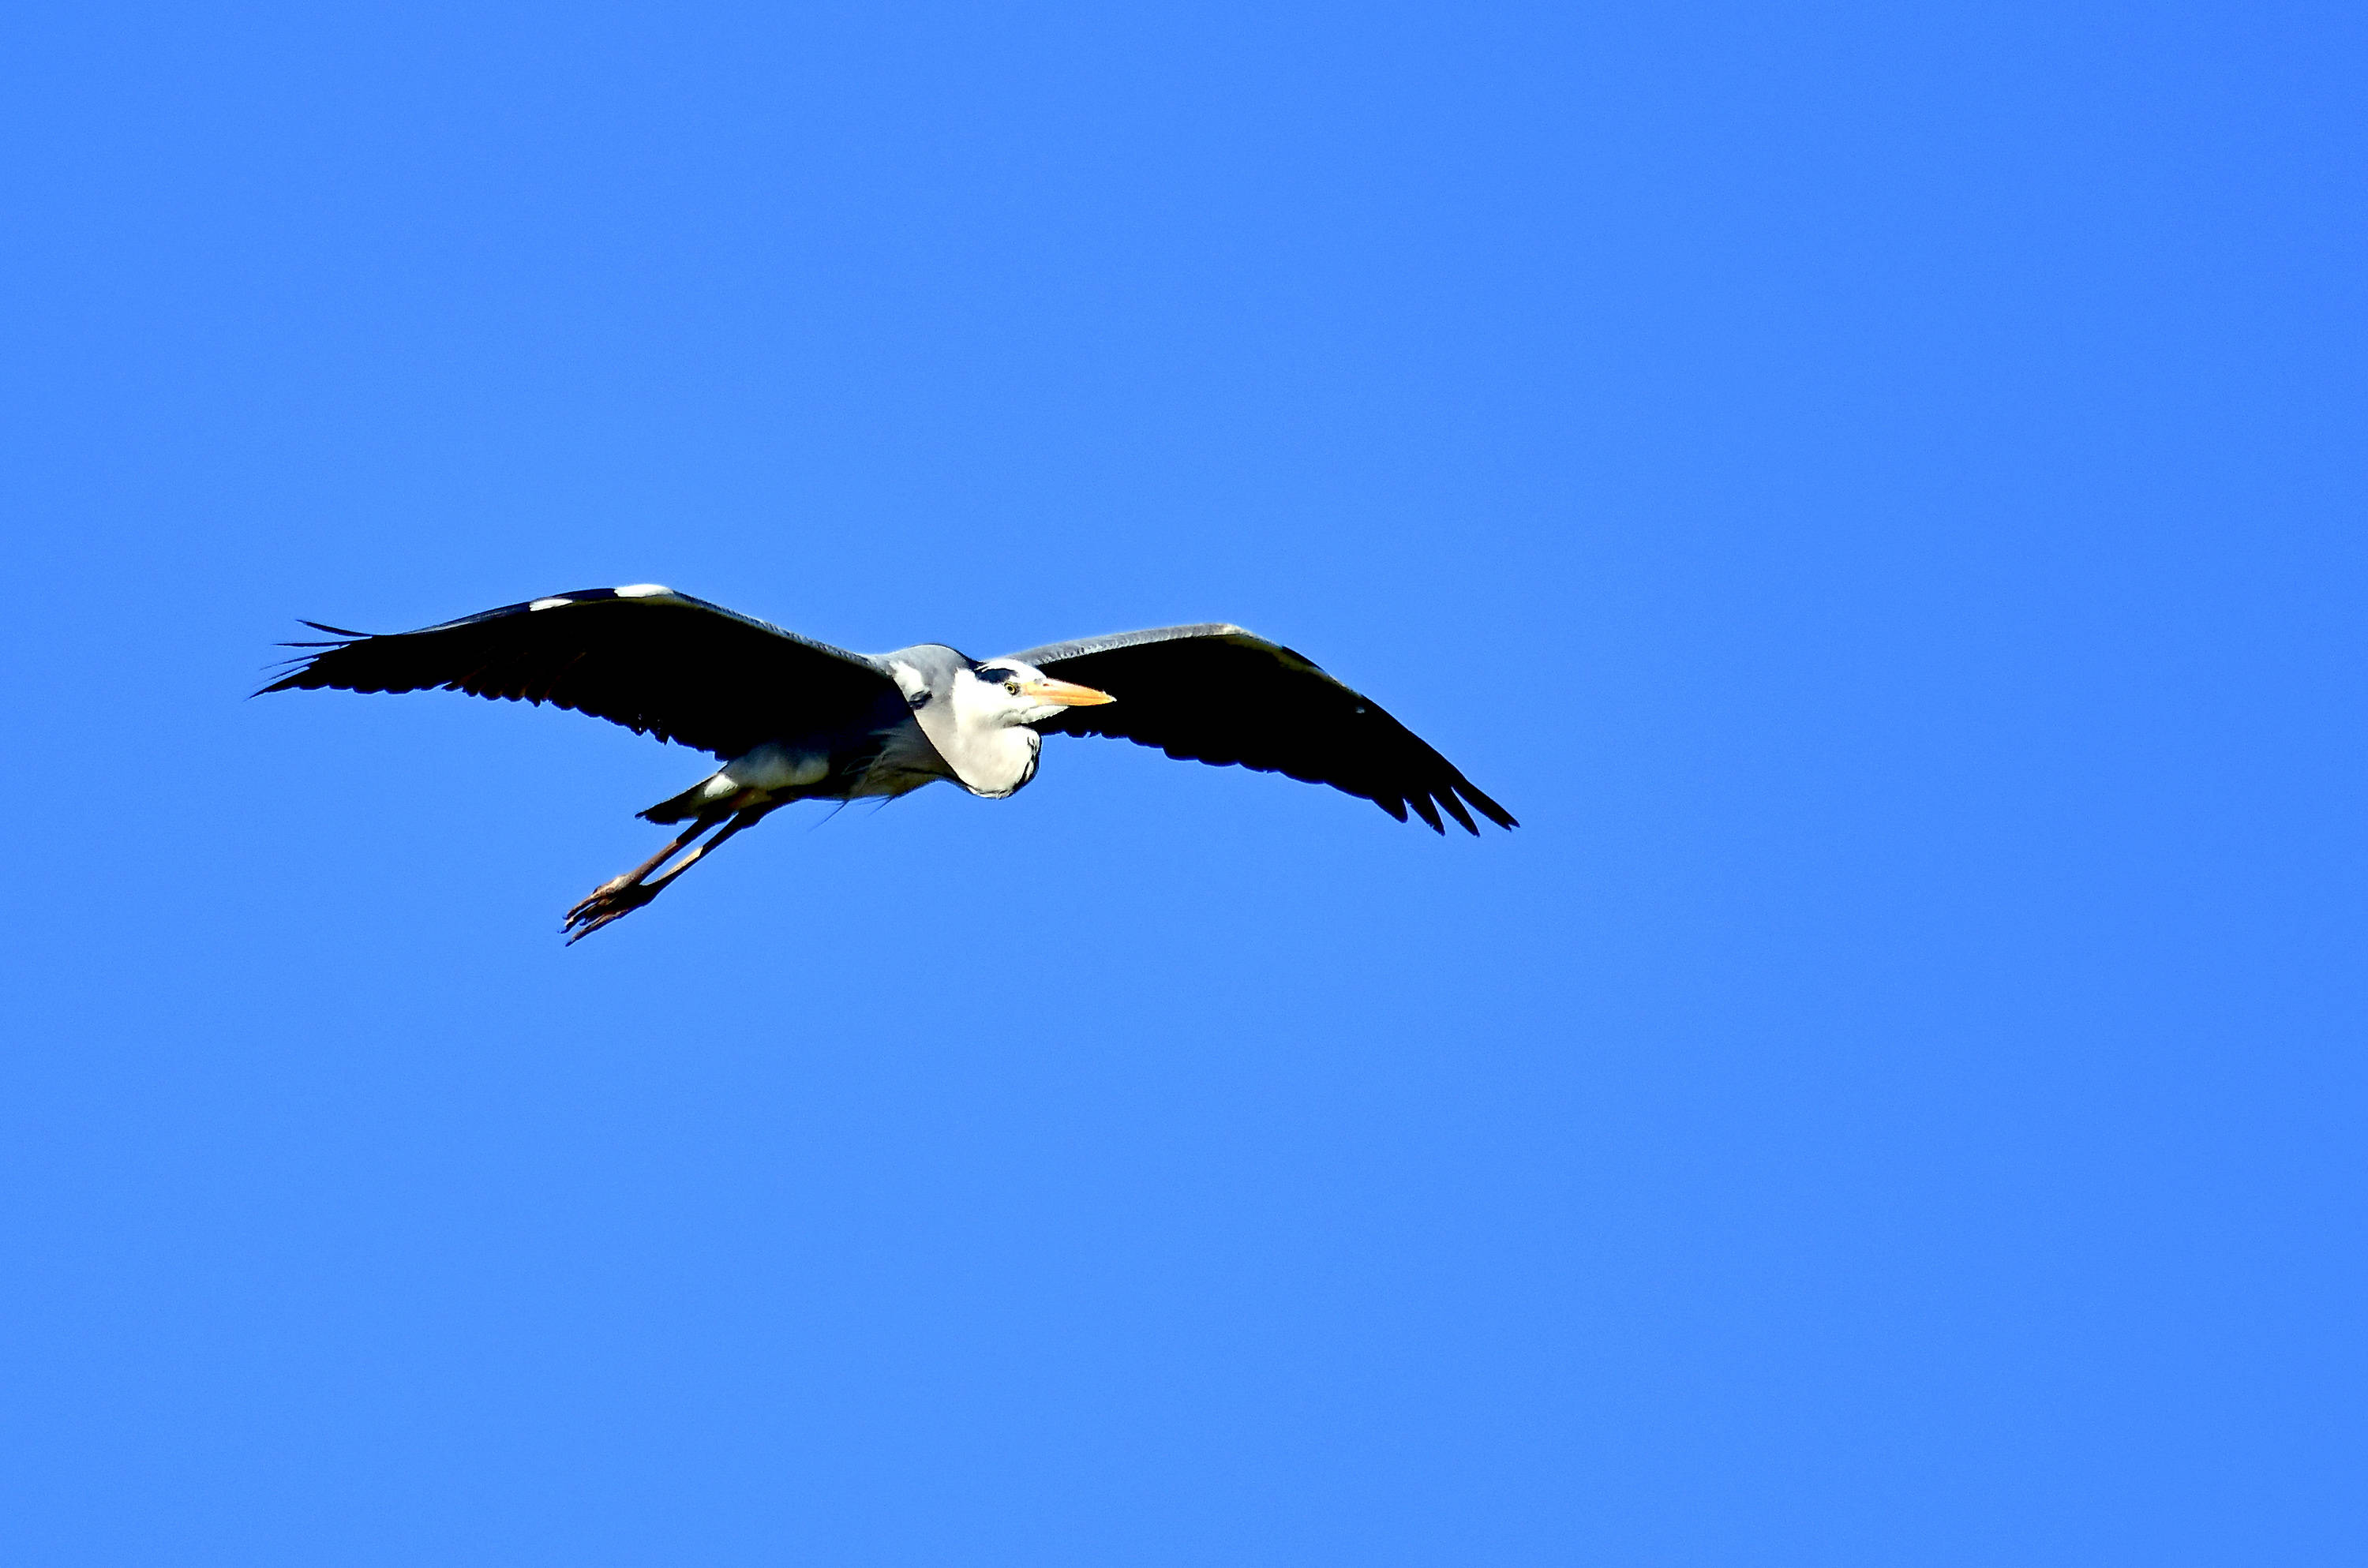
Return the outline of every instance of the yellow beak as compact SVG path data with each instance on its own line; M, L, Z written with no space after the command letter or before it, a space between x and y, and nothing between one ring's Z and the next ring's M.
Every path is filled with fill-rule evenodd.
M1068 706L1087 706L1111 703L1118 699L1109 694L1090 687L1050 678L1024 680L1020 686L1021 692L1042 701Z

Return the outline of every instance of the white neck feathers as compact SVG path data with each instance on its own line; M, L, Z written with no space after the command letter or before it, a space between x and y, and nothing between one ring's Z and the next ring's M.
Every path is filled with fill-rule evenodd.
M928 703L916 714L923 731L961 783L974 793L994 798L1010 795L1028 782L1037 767L1042 737L1034 729L1010 722L1008 710L991 699L1001 692L973 678L956 678L950 694Z

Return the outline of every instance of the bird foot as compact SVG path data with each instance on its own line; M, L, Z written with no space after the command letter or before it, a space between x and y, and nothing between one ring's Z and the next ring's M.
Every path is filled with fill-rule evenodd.
M576 917L636 883L640 879L629 872L611 879L600 885L566 913L565 920L572 924Z
M653 901L659 888L621 876L603 884L567 912L563 926L568 946Z

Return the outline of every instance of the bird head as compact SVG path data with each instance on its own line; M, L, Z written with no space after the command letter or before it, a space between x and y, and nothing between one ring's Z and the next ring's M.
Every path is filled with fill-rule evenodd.
M1053 678L1033 666L1005 657L957 672L954 695L957 710L972 722L993 727L1018 727L1046 722L1067 707L1106 704L1116 700L1110 695L1093 688Z

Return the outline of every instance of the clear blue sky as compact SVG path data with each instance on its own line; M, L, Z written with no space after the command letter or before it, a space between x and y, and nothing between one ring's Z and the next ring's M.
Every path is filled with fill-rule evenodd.
M13 826L0 938L0 1559L29 1564L2334 1564L2368 1561L2363 985L2368 23L2338 5L825 6L34 4L0 20L0 517L12 590L0 627L0 800ZM245 696L297 617L393 631L553 591L653 579L865 650L943 639L980 654L1107 629L1228 618L1295 645L1379 697L1522 817L1520 833L1442 841L1326 790L1061 740L1025 795L774 818L643 915L564 950L560 912L657 839L629 813L699 778L705 759L569 714L435 697Z

